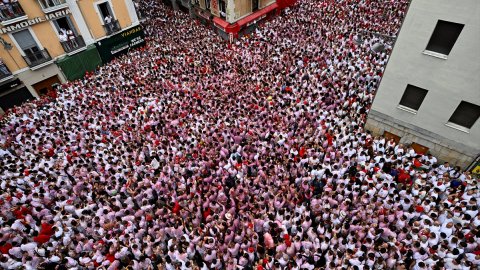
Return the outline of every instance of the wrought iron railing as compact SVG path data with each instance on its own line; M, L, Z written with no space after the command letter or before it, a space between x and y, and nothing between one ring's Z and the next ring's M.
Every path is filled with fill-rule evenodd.
M10 3L0 3L0 18L1 22L11 20L26 15L23 9L19 3L17 2L14 2Z
M27 55L23 57L29 67L34 67L38 65L42 64L51 60L52 59L50 55L46 49L45 49L34 52L30 52L26 54Z
M12 76L12 74L8 68L3 62L4 61L0 60L0 80L4 79L8 77Z
M111 35L121 30L118 20L113 20L109 23L105 23L104 26L105 32L108 34L106 35Z
M42 8L42 9L46 10L54 8L58 6L64 5L66 3L65 0L39 0L40 4Z
M79 36L74 37L70 38L66 41L60 42L65 52L69 53L70 52L77 50L86 46L83 37L79 35Z

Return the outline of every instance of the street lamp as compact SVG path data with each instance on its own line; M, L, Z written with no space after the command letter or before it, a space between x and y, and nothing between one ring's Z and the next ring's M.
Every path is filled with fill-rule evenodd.
M0 42L3 46L5 50L10 51L13 47L12 45L3 39L3 37L0 37Z
M4 37L0 37L0 42L3 46L3 47L7 52L12 60L13 60L19 70L20 68L20 67L13 56L12 56L10 52L13 48L12 44L8 43L7 41L2 38Z

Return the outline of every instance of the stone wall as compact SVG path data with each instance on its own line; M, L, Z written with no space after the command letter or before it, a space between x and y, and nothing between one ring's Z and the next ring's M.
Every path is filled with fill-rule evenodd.
M456 142L443 137L441 135L433 133L421 128L402 121L396 120L391 117L373 110L369 114L365 129L371 131L373 135L383 135L385 131L389 132L401 137L400 143L406 144L417 143L429 148L429 152L433 154L440 162L447 161L453 166L457 165L463 168L465 168L471 164L480 153L480 149L472 149L460 142Z

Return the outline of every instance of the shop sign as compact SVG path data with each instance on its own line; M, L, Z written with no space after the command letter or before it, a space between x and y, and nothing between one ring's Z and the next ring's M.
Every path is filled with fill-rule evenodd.
M144 46L146 44L144 32L142 26L136 26L136 27L126 30L118 34L114 35L109 38L100 41L95 44L98 50L103 62L106 63L110 61L115 57L122 54L127 53L131 49L132 49Z
M480 156L478 157L477 157L475 161L470 165L468 169L474 176L479 177L480 177Z
M22 84L22 82L18 79L14 79L14 80L4 83L0 85L0 93L2 93L10 90Z
M47 21L49 21L63 17L71 13L70 9L65 9L63 10L48 14L43 17L38 17L28 20L20 22L16 24L1 28L0 29L0 34L5 34L10 32L17 31L30 26Z

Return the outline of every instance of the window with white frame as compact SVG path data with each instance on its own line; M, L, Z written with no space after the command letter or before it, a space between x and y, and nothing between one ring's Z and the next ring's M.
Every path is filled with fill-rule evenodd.
M448 121L448 124L454 124L461 127L468 129L469 129L473 126L480 116L480 106L477 105L469 102L463 101L461 101L461 102L456 109Z
M408 84L401 99L399 103L399 105L415 111L419 111L418 110L423 102L428 92L428 90L412 85Z
M440 20L438 20L437 24L427 46L426 51L437 53L441 55L445 55L445 56L449 55L458 38L464 27L463 24L456 23Z
M36 55L38 55L41 50L39 46L37 44L34 38L28 29L26 29L13 33L12 35L17 43L20 47L27 57L33 57Z

